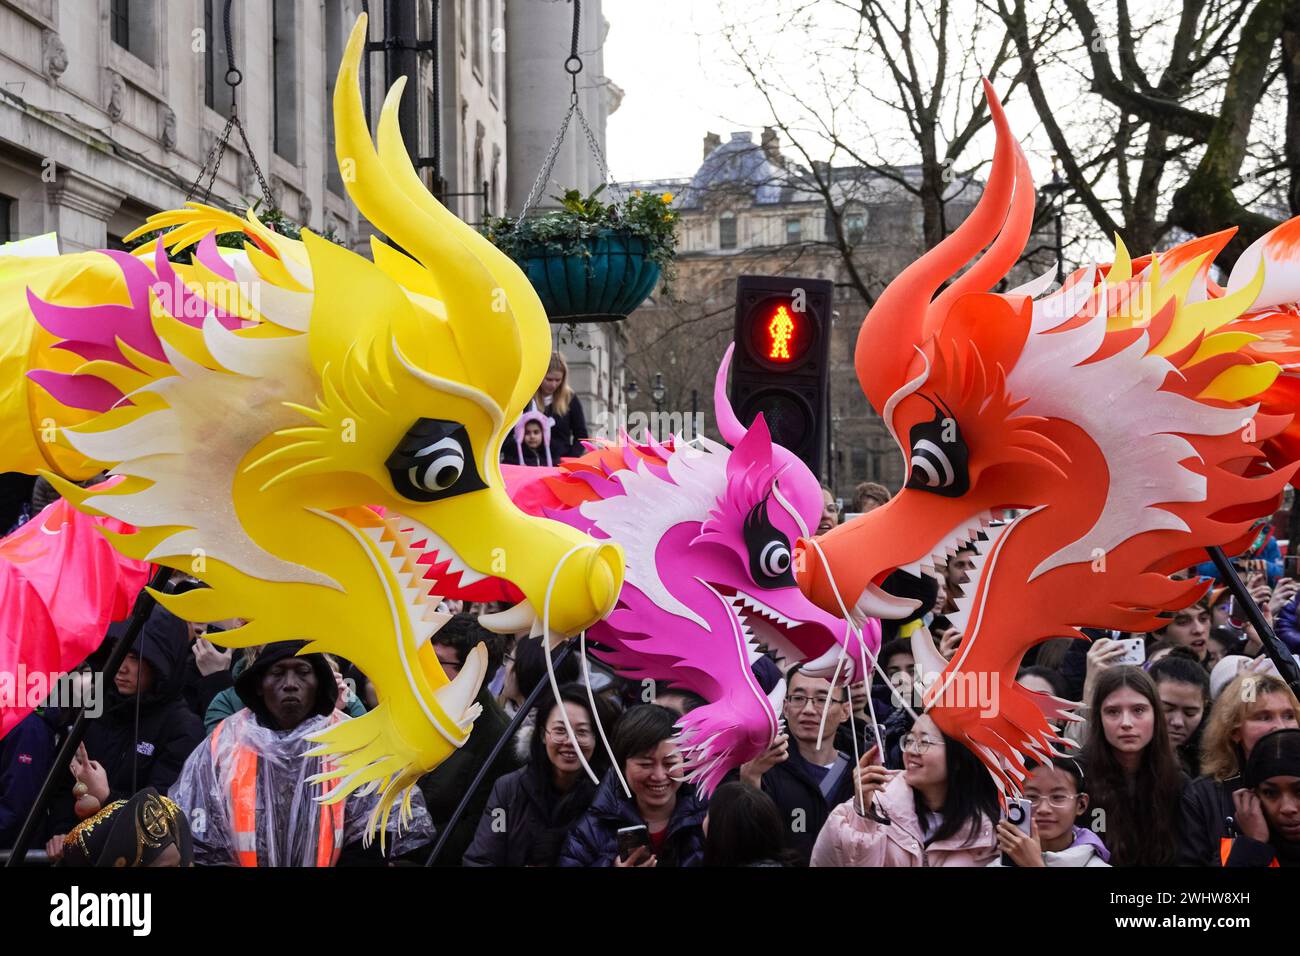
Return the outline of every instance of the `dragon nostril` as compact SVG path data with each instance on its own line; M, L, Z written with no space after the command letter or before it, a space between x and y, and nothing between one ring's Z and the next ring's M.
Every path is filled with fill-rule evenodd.
M594 609L602 617L609 613L616 600L623 581L623 556L621 548L610 544L601 544L593 550L588 560L588 585Z
M816 553L805 538L800 537L796 541L794 547L793 568L797 585L802 593L811 599L817 582L818 563L816 559Z

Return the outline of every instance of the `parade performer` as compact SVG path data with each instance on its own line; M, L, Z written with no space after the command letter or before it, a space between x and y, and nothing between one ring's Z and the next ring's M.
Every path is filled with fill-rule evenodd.
M351 33L335 90L334 125L342 180L356 206L393 244L372 240L373 261L309 233L292 241L257 221L198 204L153 216L141 230L166 230L139 254L108 252L0 262L7 391L0 394L3 470L40 470L79 510L129 523L136 532L108 535L119 551L133 558L186 571L210 586L159 600L187 621L247 620L218 639L233 648L306 638L306 652L334 652L353 662L378 688L379 706L361 718L334 723L314 735L332 803L357 790L380 793L369 827L385 822L396 801L409 811L410 785L468 739L487 659L479 648L449 682L429 641L446 617L437 610L441 598L502 598L475 592L489 576L507 581L516 616L547 617L555 635L574 635L611 609L622 581L621 552L564 524L522 514L507 498L496 458L504 437L546 372L551 352L546 314L523 273L499 251L432 198L413 169L398 127L399 80L386 99L373 143L363 114L358 75L367 19L362 15ZM125 479L109 488L83 489L70 482L106 467ZM214 235L234 232L247 238L242 251L219 250ZM189 265L168 259L197 246Z
M506 482L516 503L529 512L561 520L597 538L617 542L627 555L627 577L613 613L589 630L588 639L608 649L594 653L629 679L650 681L699 694L707 703L686 713L679 724L688 777L709 792L733 769L764 752L778 735L784 682L764 692L752 667L764 650L772 652L784 669L803 662L805 671L845 682L863 680L880 647L879 622L867 621L860 645L851 624L814 606L797 590L792 565L792 542L816 528L823 505L819 483L805 464L773 440L761 414L748 429L736 417L725 395L730 348L715 379L715 412L721 434L731 447L701 437L696 444L673 439L590 443L591 451L554 469L505 468Z
M874 303L857 339L856 368L864 392L895 438L906 461L907 486L888 503L816 539L801 542L800 585L821 607L835 612L843 600L853 615L906 616L914 603L887 596L878 585L896 568L918 573L970 541L979 553L952 620L963 636L951 661L942 658L923 628L911 638L927 709L942 730L979 754L1004 789L1018 790L1028 757L1043 760L1061 743L1047 721L1067 715L1068 703L1017 685L1016 669L1026 649L1048 638L1079 635L1083 625L1139 632L1160 626L1160 614L1189 606L1205 592L1208 582L1170 577L1202 559L1208 545L1238 553L1256 535L1251 522L1270 513L1297 466L1297 427L1291 418L1300 381L1279 369L1295 363L1300 292L1300 218L1259 239L1241 256L1222 289L1209 278L1210 264L1231 233L1200 238L1134 261L1118 241L1112 265L1078 270L1049 295L1050 275L1005 293L990 292L1020 258L1031 229L1036 200L1027 164L994 94L985 84L998 139L991 177L975 210L950 236L898 276ZM990 525L1007 508L1020 510L1010 521Z

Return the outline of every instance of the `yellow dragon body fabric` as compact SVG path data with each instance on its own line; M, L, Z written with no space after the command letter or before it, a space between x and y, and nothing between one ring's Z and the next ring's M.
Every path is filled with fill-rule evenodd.
M153 216L139 232L164 230L157 242L138 252L0 258L0 356L6 384L0 394L0 469L44 473L81 511L125 521L137 531L111 537L122 554L191 573L210 586L158 600L188 621L247 620L218 639L233 648L291 639L310 640L305 652L334 652L354 662L377 686L378 708L319 733L315 753L334 758L326 801L338 801L359 788L381 792L370 833L400 804L406 817L411 784L463 745L472 728L487 657L481 646L449 682L429 641L446 618L438 603L495 582L519 602L497 618L524 629L546 613L553 635L573 635L608 614L622 585L622 553L564 524L523 514L507 498L496 459L505 427L519 415L546 372L551 349L547 318L525 276L502 253L432 199L411 165L396 122L401 83L390 90L373 143L363 115L357 71L366 32L362 16L350 36L334 97L337 156L350 198L393 245L372 241L373 261L304 231L302 241L285 238L257 221L198 204ZM106 469L123 479L92 490L71 483ZM216 234L244 233L243 250L218 249ZM167 258L193 248L190 264Z

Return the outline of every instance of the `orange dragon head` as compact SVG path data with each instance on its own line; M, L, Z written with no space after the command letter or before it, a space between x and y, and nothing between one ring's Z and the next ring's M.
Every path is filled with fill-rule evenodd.
M1248 347L1261 338L1248 329L1262 307L1267 261L1219 289L1207 280L1210 261L1227 236L1196 240L1159 255L1133 262L1119 244L1113 265L1077 271L1060 290L1044 295L1050 276L1001 294L989 291L1019 260L1032 226L1034 195L1028 164L990 87L986 86L998 139L993 168L979 204L953 234L905 270L880 296L860 330L855 363L862 388L900 446L909 476L903 491L886 504L798 547L799 584L815 603L833 612L843 603L855 618L908 616L917 602L886 594L879 585L897 568L918 575L970 541L978 552L954 622L964 636L951 661L942 659L924 628L912 636L923 704L942 730L980 755L1003 790L1018 792L1027 758L1048 759L1059 742L1047 718L1070 717L1068 702L1032 692L1014 682L1022 656L1033 644L1090 626L1140 632L1158 626L1159 614L1188 606L1207 584L1170 576L1203 558L1207 545L1245 546L1252 519L1269 514L1296 465L1269 466L1264 448L1287 427L1289 416L1261 414L1260 399L1282 369Z

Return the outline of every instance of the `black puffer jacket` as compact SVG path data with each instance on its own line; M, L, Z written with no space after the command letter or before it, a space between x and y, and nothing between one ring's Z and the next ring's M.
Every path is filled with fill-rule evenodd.
M464 866L554 866L572 829L588 810L597 789L585 775L581 775L570 792L561 794L547 777L549 766L543 769L531 764L497 779L493 787L473 840L463 859Z
M124 696L117 690L111 674L104 674L104 713L98 718L89 720L83 743L89 758L102 764L107 774L111 801L125 798L150 785L164 794L176 779L188 756L204 739L202 722L187 706L182 695L185 658L190 653L187 624L161 607L154 607L135 645L140 656L153 670L152 688L137 700L136 695ZM122 639L128 626L124 621L109 628L109 639ZM58 804L70 812L72 778L68 775L66 793Z
M611 867L618 854L617 831L621 828L645 824L633 801L625 795L617 775L612 769L606 775L592 802L591 807L574 829L560 855L559 867ZM702 865L704 838L702 826L708 807L698 796L693 785L685 782L678 790L676 804L668 825L664 845L658 856L657 867L690 867Z

